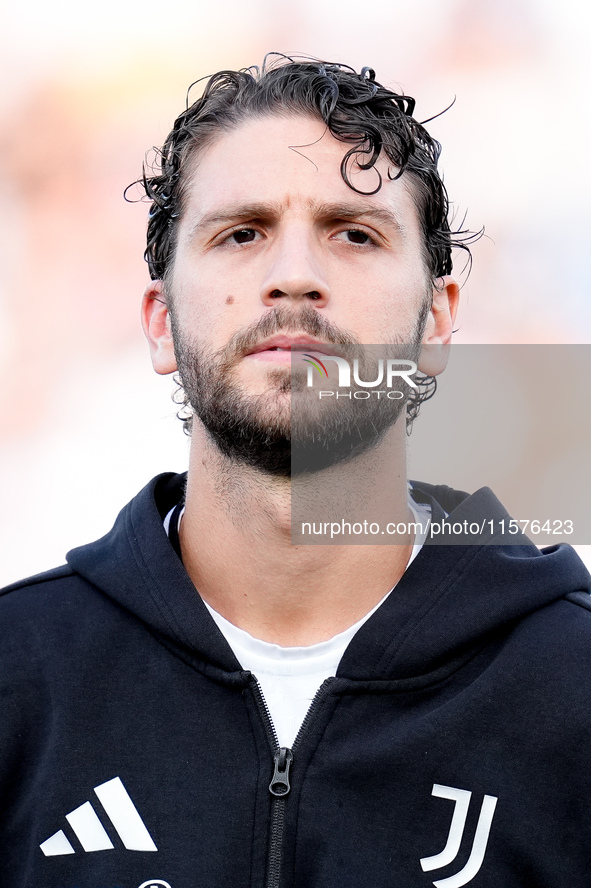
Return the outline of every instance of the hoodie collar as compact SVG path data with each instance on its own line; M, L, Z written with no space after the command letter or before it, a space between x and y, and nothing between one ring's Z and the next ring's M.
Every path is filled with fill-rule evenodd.
M572 592L589 589L590 577L576 553L568 546L555 546L542 552L524 536L518 544L440 545L428 540L393 592L353 638L339 666L338 675L355 680L386 680L424 675L476 645L490 634ZM78 573L148 625L151 629L206 663L229 674L240 672L240 665L207 610L166 535L162 523L164 515L183 497L186 475L164 474L156 477L121 511L112 530L102 539L68 552L67 562ZM413 483L413 499L430 504L433 520L463 521L485 516L496 521L510 517L487 487L470 496L453 489Z

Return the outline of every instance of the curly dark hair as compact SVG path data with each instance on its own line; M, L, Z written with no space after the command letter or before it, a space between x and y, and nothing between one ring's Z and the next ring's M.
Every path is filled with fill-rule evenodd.
M373 69L365 66L359 73L349 66L312 59L297 60L274 53L266 57L261 67L221 71L208 78L201 97L189 105L189 96L194 84L188 89L186 109L177 119L162 148L157 150L156 168L148 176L145 166L139 182L151 202L145 256L152 279L166 279L174 261L178 222L183 210L187 175L192 157L207 147L221 131L228 131L248 118L275 113L310 114L322 120L335 138L350 145L341 162L341 175L348 186L358 192L348 176L352 162L364 170L373 168L382 151L397 169L389 178L398 178L404 173L412 182L412 192L422 228L424 261L433 281L450 273L452 268L452 246L469 252L468 242L474 237L465 231L452 232L449 223L449 199L437 166L442 147L413 116L415 99L393 92L376 81ZM416 417L420 404L435 392L435 379L425 377L419 393L412 396L407 407L410 421ZM378 183L371 195L382 187L382 175L377 168Z

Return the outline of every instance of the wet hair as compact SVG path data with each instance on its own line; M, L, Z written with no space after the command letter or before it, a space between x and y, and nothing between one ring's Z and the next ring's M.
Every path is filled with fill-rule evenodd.
M371 192L361 192L352 184L349 173L353 164L364 170L373 169L382 151L393 164L388 176L393 179L405 174L412 183L411 192L417 208L423 235L424 262L433 280L450 273L452 268L452 246L468 251L469 233L461 230L452 234L448 218L449 199L437 167L441 146L414 117L415 99L386 88L376 81L374 70L366 66L358 73L350 66L313 60L297 61L273 53L261 66L234 71L221 71L208 78L202 95L189 106L189 88L186 110L178 116L162 148L156 150L156 164L150 176L145 168L139 181L151 203L145 255L152 279L165 279L173 264L178 225L193 157L213 142L217 135L230 130L249 118L274 114L299 114L316 117L324 122L332 135L349 146L341 162L341 175L349 187L358 193L373 194L381 189L382 175L376 168L377 185Z

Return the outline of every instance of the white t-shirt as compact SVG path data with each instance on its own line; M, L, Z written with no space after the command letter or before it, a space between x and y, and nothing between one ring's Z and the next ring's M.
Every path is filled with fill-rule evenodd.
M326 679L335 675L340 661L348 645L358 630L391 594L391 589L373 609L352 626L328 640L305 647L284 647L258 639L228 621L208 604L204 602L211 615L226 639L243 669L251 671L257 678L274 726L280 746L291 747L315 694ZM418 554L425 540L430 519L430 506L408 502L416 523L421 525L421 532L417 534L407 568ZM168 513L164 523L167 533L171 513Z

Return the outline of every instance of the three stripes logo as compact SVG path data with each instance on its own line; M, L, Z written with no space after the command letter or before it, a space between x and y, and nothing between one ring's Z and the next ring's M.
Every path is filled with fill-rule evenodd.
M95 787L94 791L113 827L127 850L136 851L157 851L157 848L132 800L119 777L116 777ZM66 815L67 820L85 852L92 852L114 849L114 846L90 801L88 801ZM39 846L46 857L74 854L75 850L63 830L59 830Z
M447 843L439 854L421 859L420 863L424 873L445 867L453 862L458 855L464 834L472 792L442 785L434 784L432 791L433 796L450 800L455 802ZM497 797L485 795L482 804L468 861L462 869L454 875L433 882L434 888L461 888L473 879L481 868L485 855L491 827L497 801Z

